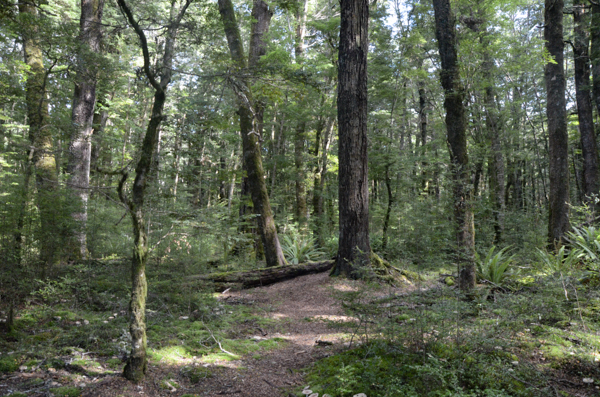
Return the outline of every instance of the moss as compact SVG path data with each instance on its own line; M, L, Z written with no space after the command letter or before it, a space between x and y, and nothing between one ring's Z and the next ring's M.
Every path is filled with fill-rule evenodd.
M17 359L13 356L6 356L8 357L4 357L0 358L0 373L8 373L16 371L19 367L19 363Z
M192 384L196 384L205 379L213 377L212 371L208 368L204 367L185 367L182 371L183 375L189 379Z
M69 387L65 386L65 387L54 388L49 390L54 394L55 397L79 397L81 394L81 389L80 389L76 387Z

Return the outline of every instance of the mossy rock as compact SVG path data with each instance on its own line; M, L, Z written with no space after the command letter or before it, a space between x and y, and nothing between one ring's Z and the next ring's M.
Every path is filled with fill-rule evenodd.
M448 286L453 286L455 285L455 281L454 277L451 277L449 276L444 279L444 283Z

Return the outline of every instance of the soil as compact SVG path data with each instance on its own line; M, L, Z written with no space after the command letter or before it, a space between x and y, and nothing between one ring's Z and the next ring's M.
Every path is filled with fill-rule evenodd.
M87 397L141 396L145 397L194 395L205 396L257 397L264 396L294 396L293 392L308 386L303 379L303 369L317 360L348 348L357 341L342 340L342 331L331 326L335 322L353 320L344 316L340 302L334 298L336 290L347 291L355 288L356 282L332 278L325 272L300 277L268 286L241 291L223 293L219 298L225 302L239 304L251 303L262 315L278 321L271 329L264 329L248 324L240 324L240 329L251 326L255 332L254 339L282 338L287 341L284 347L265 353L250 355L234 361L225 361L208 364L192 361L185 365L206 367L208 376L193 385L182 372L181 367L150 364L145 379L137 385L117 375L92 378L83 372L76 374L73 368L52 371L16 372L0 378L0 395L6 395L17 391L34 397L51 396L50 389L61 386L74 386L82 388L82 396ZM164 384L166 378L171 387Z

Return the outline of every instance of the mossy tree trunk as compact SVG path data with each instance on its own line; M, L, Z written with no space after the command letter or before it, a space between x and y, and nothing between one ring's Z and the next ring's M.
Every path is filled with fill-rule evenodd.
M245 79L230 82L239 101L240 130L242 137L244 167L246 171L255 215L256 213L265 253L265 257L267 266L278 266L286 263L278 238L276 227L270 204L263 168L261 150L263 105L253 100L249 84ZM251 28L251 36L248 63L249 68L257 68L259 58L266 53L266 45L263 38L268 29L272 14L265 2L261 0L255 0L252 12L253 20ZM232 59L235 65L241 70L246 69L246 61L240 34L231 0L219 0L218 5Z
M164 47L160 71L160 81L156 80L157 76L150 70L150 59L146 37L124 0L118 0L119 6L138 35L143 53L145 74L155 91L153 102L151 118L147 127L142 145L140 157L135 170L135 179L133 184L131 198L127 197L124 191L124 186L128 176L125 172L119 184L118 190L120 199L127 207L131 216L134 236L134 242L132 262L132 289L129 309L130 321L130 332L132 339L131 351L123 373L127 379L137 382L143 378L147 369L146 349L147 345L145 317L147 289L147 283L145 271L149 251L144 209L144 195L148 179L152 177L151 169L159 138L159 127L164 117L163 112L166 99L166 90L171 80L172 66L177 30L191 0L185 0L178 9L176 0L172 2L170 15Z
M72 113L72 125L73 129L69 146L69 157L67 169L69 176L69 188L73 191L73 196L78 198L77 206L72 215L75 221L75 230L70 230L67 246L68 254L71 258L78 259L87 256L86 228L87 219L87 205L89 194L90 171L92 144L92 136L96 95L97 72L94 65L98 64L95 56L100 53L100 46L102 33L101 28L104 0L81 0L80 34L79 32L80 47L78 57Z
M433 0L435 16L436 35L441 61L440 81L445 93L444 107L446 111L447 140L449 144L453 189L454 212L458 252L459 280L459 287L465 291L473 289L475 285L474 244L474 221L471 201L470 180L468 166L466 126L464 99L465 94L460 79L456 43L455 19L450 6L449 0Z
M57 237L57 216L54 204L57 193L58 181L52 134L49 124L48 104L46 91L47 79L47 74L44 67L42 51L38 39L37 18L38 20L37 6L32 2L19 2L19 11L23 29L23 45L25 60L29 70L26 83L26 94L27 112L29 127L29 138L31 146L30 158L35 170L37 194L37 205L39 209L41 226L40 241L40 261L42 265L42 276L45 276L45 268L53 262L58 242ZM23 188L25 193L29 187L29 173L27 171Z

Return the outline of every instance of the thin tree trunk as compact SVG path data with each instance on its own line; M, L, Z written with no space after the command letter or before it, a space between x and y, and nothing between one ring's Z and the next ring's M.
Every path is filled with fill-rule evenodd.
M592 17L590 34L591 46L590 50L592 81L592 94L597 111L597 114L600 115L600 5L596 4L592 4Z
M69 156L67 170L69 177L68 185L72 192L73 196L79 198L75 211L71 214L75 221L74 230L70 230L67 245L67 254L72 258L77 259L87 257L86 225L87 221L87 205L89 194L90 171L94 109L96 98L97 71L95 69L96 61L92 56L100 53L101 35L101 24L104 4L104 0L81 0L80 32L79 37L81 48L78 58L72 113L72 133L69 146Z
M547 107L549 150L549 176L550 182L548 236L550 245L555 247L561 244L569 227L568 205L569 201L568 135L567 130L564 61L563 20L563 0L545 0L545 19L544 38L546 42L545 46L549 54L555 62L548 62L545 67L545 79L547 94Z
M367 127L368 110L367 95L367 68L369 5L368 0L341 0L341 24L339 50L338 89L339 177L339 243L336 264L332 274L355 278L361 277L361 267L370 265L369 214Z
M239 101L240 128L242 137L244 165L248 176L248 180L255 213L259 215L257 218L265 251L266 266L278 266L286 263L278 238L276 227L272 213L265 181L261 153L262 127L262 106L253 101L249 86L246 81L241 80L233 84ZM267 32L272 14L264 0L255 0L252 12L253 21L251 29L251 35L248 66L252 68L257 66L257 61L266 51L266 44L263 40L263 36ZM246 69L246 63L240 34L231 0L219 0L218 5L232 59L239 69Z
M134 243L132 263L132 288L129 308L130 322L130 332L132 340L131 349L123 374L127 379L137 382L143 378L147 370L145 313L146 309L147 283L145 272L149 252L148 239L144 209L144 199L147 183L151 176L151 169L159 138L160 125L164 117L163 112L166 99L166 91L171 79L172 63L177 32L181 20L191 1L186 0L177 11L177 2L173 1L171 6L169 26L167 30L161 67L160 82L156 80L155 74L150 71L150 60L146 38L144 33L135 20L124 0L118 0L118 4L135 30L139 38L143 53L145 74L155 91L153 101L151 117L146 130L141 150L141 154L135 170L136 174L133 186L131 199L125 196L124 187L128 174L124 173L119 184L118 190L120 199L128 208L131 216L134 236Z
M308 216L308 211L306 195L305 176L305 164L304 157L306 134L306 124L305 116L301 115L302 119L297 125L294 140L294 159L296 172L295 179L296 205L296 220L301 228L305 226ZM308 0L299 0L298 9L296 16L295 49L295 53L296 63L301 65L303 63L304 49L304 39L306 31L306 25L308 5ZM300 103L302 109L305 109L306 101L302 100Z
M474 246L474 222L469 185L469 179L464 98L464 90L461 84L460 79L456 46L455 20L451 10L449 0L433 0L435 16L436 36L438 43L442 67L440 74L441 83L445 93L444 107L446 111L446 124L451 160L451 169L453 180L454 215L456 224L456 235L459 254L459 287L465 291L473 289L475 285Z
M593 110L590 87L590 68L588 51L589 45L589 37L587 29L589 25L589 20L586 10L587 4L580 0L575 0L573 8L574 27L575 33L573 49L576 96L577 107L579 123L579 130L583 161L582 180L582 191L585 201L595 206L593 200L591 200L592 195L598 195L598 153L594 129L593 116Z

